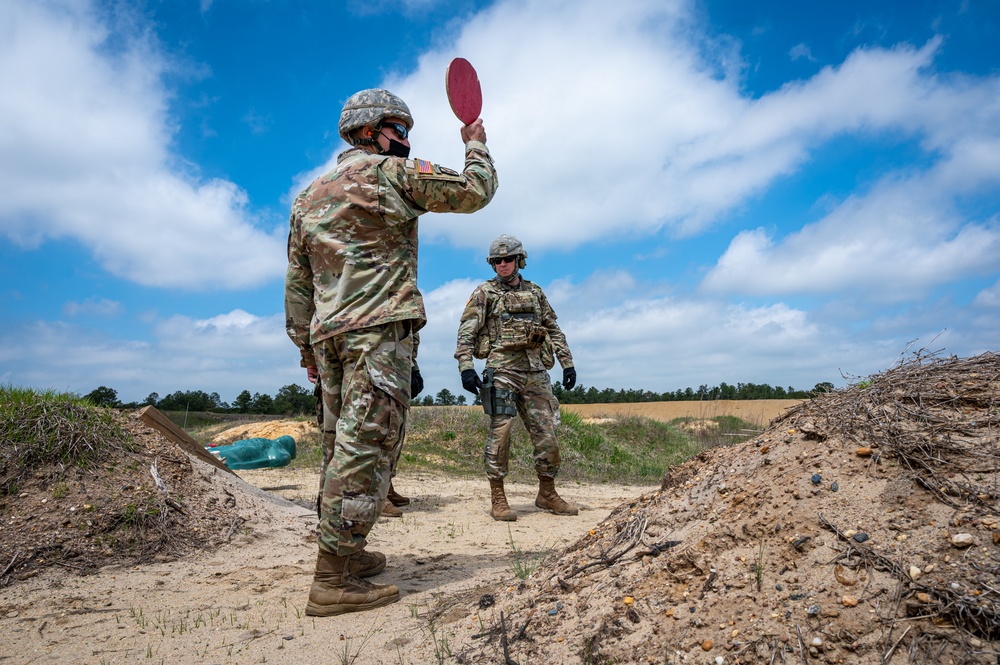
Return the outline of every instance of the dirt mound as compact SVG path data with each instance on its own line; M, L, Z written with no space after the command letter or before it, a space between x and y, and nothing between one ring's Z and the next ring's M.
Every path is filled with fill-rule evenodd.
M453 607L446 616L464 620L471 614L490 621L456 650L460 662L696 663L996 663L1000 636L1000 542L998 493L1000 452L1000 356L987 354L966 360L919 354L886 372L798 406L773 422L762 436L742 444L708 451L670 472L659 491L629 501L528 579L461 611Z
M212 438L213 443L220 444L228 444L238 440L252 438L261 438L274 439L286 435L291 436L297 443L307 436L317 437L319 433L317 424L313 421L297 420L272 420L256 423L246 423L224 430Z
M81 467L64 467L58 458L39 463L30 476L19 481L13 494L0 494L0 566L0 586L35 576L42 567L54 565L86 574L111 563L136 564L151 561L169 561L198 549L209 548L229 540L236 528L246 529L245 519L237 514L237 495L216 480L226 473L192 460L172 443L140 421L136 412L112 413L124 436L130 439L129 451L116 449L115 457ZM98 448L107 443L97 439L87 444Z

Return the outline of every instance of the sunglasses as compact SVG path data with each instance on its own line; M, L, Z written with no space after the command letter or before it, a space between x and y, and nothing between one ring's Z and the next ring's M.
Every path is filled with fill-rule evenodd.
M390 128L395 132L400 139L405 140L408 138L408 131L404 124L393 122L383 122L381 126Z
M495 259L491 259L491 264L496 265L503 263L514 263L519 257L515 255L508 256L500 257Z

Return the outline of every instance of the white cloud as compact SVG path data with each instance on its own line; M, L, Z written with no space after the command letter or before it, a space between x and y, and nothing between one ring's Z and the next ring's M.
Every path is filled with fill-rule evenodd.
M298 366L298 353L285 334L283 314L261 317L237 310L206 319L177 316L155 322L149 341L114 337L62 322L36 322L5 327L0 332L0 366L4 367L4 382L85 394L101 385L114 388L123 401L140 401L152 391L162 396L180 390L201 390L220 393L224 401L232 401L243 389L274 395L279 388L288 384L307 385L305 371Z
M867 196L851 197L821 220L776 241L763 228L741 232L705 278L702 289L707 292L761 295L826 294L854 289L861 300L914 300L937 284L953 282L965 277L995 274L1000 253L1000 226L995 221L983 224L962 221L948 201L941 201L940 187L933 176L882 182Z
M93 297L88 298L81 302L71 301L66 302L63 306L63 313L67 316L71 318L79 316L88 316L104 318L111 318L116 317L123 313L124 307L121 302Z
M978 307L987 308L1000 308L1000 279L994 285L979 292L974 299L973 304Z
M780 303L758 306L671 296L650 296L651 287L624 273L575 284L566 279L544 286L570 344L581 383L587 386L648 389L658 392L721 382L751 382L811 389L819 381L843 382L836 369L868 374L886 367L904 347L893 329L881 338L862 338L844 327L816 320L809 313ZM431 395L444 386L453 392L461 389L456 361L452 358L461 310L478 281L462 279L451 282L424 295L430 322L421 334L420 367ZM554 378L562 376L558 364L552 373ZM652 292L665 290L654 285Z
M957 200L995 189L1000 178L1000 77L965 77L935 73L934 66L942 42L937 37L922 45L858 48L844 62L756 99L744 94L729 51L714 50L687 2L546 2L529 0L494 4L463 25L454 40L422 56L415 72L388 77L384 84L406 98L415 115L414 154L457 167L462 161L459 126L447 106L440 79L450 58L461 54L477 66L484 91L484 119L501 184L494 202L470 221L456 216L430 215L421 223L424 238L478 249L498 227L517 234L533 247L568 249L587 243L642 237L664 230L681 235L695 235L810 163L817 149L844 136L884 145L914 141L924 150L925 163L886 171L869 192L852 194L824 220L784 239L765 229L740 233L704 283L709 292L772 293L834 292L880 280L889 298L918 297L929 286L990 270L989 255L996 256L997 227L963 218ZM797 228L809 220L786 220Z
M789 56L791 60L796 61L794 60L805 59L811 61L816 61L816 58L812 54L810 48L803 42L792 47L789 52Z
M168 64L144 34L130 34L103 21L89 1L31 2L16 0L0 4L0 23L5 37L0 40L0 127L0 187L5 193L0 202L0 232L22 246L35 246L49 238L73 238L88 248L107 271L143 285L200 289L237 288L260 284L282 273L283 242L277 231L263 233L249 212L245 193L233 183L218 180L203 182L183 170L170 152L173 129L167 113L168 95L161 77Z

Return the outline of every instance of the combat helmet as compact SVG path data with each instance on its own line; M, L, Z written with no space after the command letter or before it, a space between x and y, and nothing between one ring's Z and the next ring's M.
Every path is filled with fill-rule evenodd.
M374 126L387 118L393 117L402 119L408 130L412 129L414 122L408 107L404 101L396 95L384 89L373 88L360 91L350 96L345 103L340 115L339 124L339 134L344 140L353 145L364 144L365 140L350 137L353 131L366 126Z
M493 240L490 244L487 262L492 266L492 260L506 256L518 256L517 267L523 269L526 265L526 259L528 255L521 242L517 237L507 234L502 234Z

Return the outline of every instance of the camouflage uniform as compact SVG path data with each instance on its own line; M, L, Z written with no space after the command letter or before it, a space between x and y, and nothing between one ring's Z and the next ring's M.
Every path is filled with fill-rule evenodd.
M556 432L559 421L559 405L552 393L549 373L556 358L564 369L573 366L573 359L564 334L556 322L557 318L540 286L521 278L515 288L495 278L482 284L474 290L461 316L455 357L459 362L460 371L474 369L473 357L485 357L487 372L492 370L494 386L513 393L515 406L533 442L535 470L540 477L556 477L560 462ZM507 475L512 414L491 415L490 429L484 454L487 477L493 480L501 480ZM545 340L539 345L525 344L526 327L540 326L545 332Z
M496 174L486 144L469 140L463 174L421 160L373 154L357 147L340 154L337 165L310 185L296 199L291 210L285 295L287 333L300 350L303 367L318 366L325 414L323 456L329 455L323 481L319 549L343 557L362 550L384 502L394 466L399 456L410 395L410 374L413 361L413 334L427 322L422 299L417 287L417 218L425 212L475 212L490 202L497 186Z

